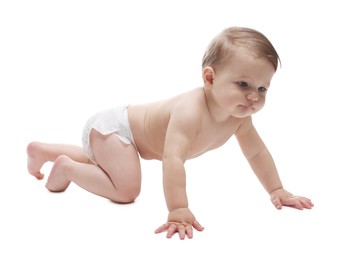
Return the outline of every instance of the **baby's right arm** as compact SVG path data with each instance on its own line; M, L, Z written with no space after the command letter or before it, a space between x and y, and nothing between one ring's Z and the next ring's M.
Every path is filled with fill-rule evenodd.
M188 202L186 190L186 176L184 164L187 158L193 139L195 138L200 121L190 110L182 108L179 106L172 111L167 130L164 147L163 162L163 183L164 193L169 213L168 222L156 230L156 234L168 230L167 237L171 237L174 233L179 232L180 239L184 239L186 235L190 238L192 237L192 227L200 231L203 229L198 223L188 207Z

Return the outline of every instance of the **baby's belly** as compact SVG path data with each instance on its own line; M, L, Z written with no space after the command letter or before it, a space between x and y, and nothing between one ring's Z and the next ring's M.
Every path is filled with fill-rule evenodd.
M141 158L148 160L156 159L161 161L162 157L163 145L163 141L157 139L161 138L150 133L147 133L145 127L145 122L144 120L146 112L146 106L133 106L128 108L128 115L131 131L133 135L134 141L139 154Z

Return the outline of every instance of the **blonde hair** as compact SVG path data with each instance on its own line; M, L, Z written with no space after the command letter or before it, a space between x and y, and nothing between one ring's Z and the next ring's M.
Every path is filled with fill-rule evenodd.
M214 38L208 46L202 60L202 68L205 68L207 66L211 66L216 69L225 62L227 61L228 57L232 55L236 49L236 47L244 47L255 53L259 58L264 58L268 60L274 66L275 72L280 62L280 58L272 44L262 33L253 29L242 27L231 27L224 30Z

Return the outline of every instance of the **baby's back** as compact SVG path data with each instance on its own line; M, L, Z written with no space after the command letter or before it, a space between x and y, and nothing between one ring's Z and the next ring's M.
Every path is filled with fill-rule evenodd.
M167 99L152 103L139 105L131 105L128 109L129 120L135 143L142 158L147 159L157 159L161 161L164 147L164 143L171 112L174 105L184 99L190 98L194 101L193 99L202 99L202 90L196 89L180 95Z
M165 138L170 119L175 113L182 114L187 114L188 124L185 129L195 128L196 135L193 139L189 151L188 158L193 158L209 150L215 149L223 144L233 135L241 120L231 120L223 124L214 122L207 107L205 95L203 88L198 88L172 98L148 104L129 106L128 113L130 125L134 140L141 157L145 159L156 159L161 160L163 156Z

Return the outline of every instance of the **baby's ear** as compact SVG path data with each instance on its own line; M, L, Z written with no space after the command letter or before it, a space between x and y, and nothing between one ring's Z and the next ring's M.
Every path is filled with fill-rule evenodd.
M213 85L213 82L215 73L213 68L209 66L207 66L203 69L202 74L202 75L204 82L205 86L206 86L210 87L209 86Z

